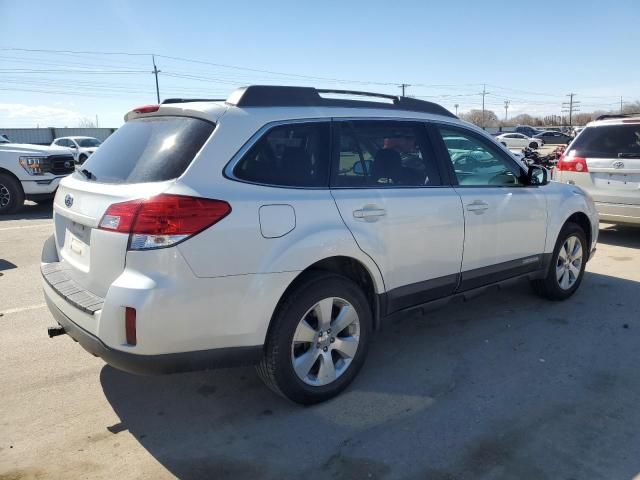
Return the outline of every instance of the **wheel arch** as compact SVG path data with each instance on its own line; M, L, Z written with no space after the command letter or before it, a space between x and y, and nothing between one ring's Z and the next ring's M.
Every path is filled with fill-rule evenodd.
M575 212L567 218L567 219L564 223L562 229L569 223L574 223L580 226L583 230L585 234L587 241L588 248L586 254L588 260L591 252L592 240L592 227L591 222L589 218L585 213L581 212Z
M374 323L373 327L375 331L379 328L384 310L383 300L384 296L378 294L379 289L376 283L375 275L359 260L353 257L341 255L335 255L315 262L300 272L287 287L280 297L272 314L266 334L267 339L272 327L273 321L281 306L290 293L304 282L308 276L316 272L336 273L350 279L362 289L369 303L372 313Z
M0 174L6 174L12 177L20 184L20 185L22 189L22 184L19 178L11 171L2 167L0 167Z

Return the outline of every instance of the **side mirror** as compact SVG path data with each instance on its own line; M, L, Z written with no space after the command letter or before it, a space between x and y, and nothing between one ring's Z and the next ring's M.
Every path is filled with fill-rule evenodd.
M358 161L353 164L353 170L354 174L361 176L366 176L370 174L372 170L373 162L370 160L365 160L363 161Z
M549 183L548 177L548 173L547 169L539 165L530 165L528 169L527 177L528 185L545 185Z

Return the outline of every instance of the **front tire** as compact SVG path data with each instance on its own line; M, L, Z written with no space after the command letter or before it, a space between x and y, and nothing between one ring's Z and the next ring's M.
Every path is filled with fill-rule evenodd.
M290 292L275 314L267 339L263 358L257 368L258 374L271 390L295 402L307 405L325 401L337 395L345 389L357 375L365 360L372 327L372 312L366 297L360 287L346 277L330 273L317 272L309 275L300 282L298 287Z
M529 145L529 147L533 149L537 149L538 147L538 143L536 142L531 142Z
M86 161L88 157L85 155L80 155L78 161L79 164L81 165Z
M0 215L13 213L23 206L24 202L24 193L20 182L10 175L6 174L0 174Z
M575 293L582 281L588 255L588 249L585 232L579 225L572 223L567 223L559 234L546 277L532 282L535 291L545 298L552 300L565 300Z

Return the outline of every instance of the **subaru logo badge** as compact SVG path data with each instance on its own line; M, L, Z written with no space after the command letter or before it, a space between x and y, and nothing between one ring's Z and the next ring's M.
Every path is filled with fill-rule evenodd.
M624 163L621 161L617 161L613 162L613 167L617 169L623 168L624 167Z
M65 202L66 207L70 208L73 204L73 200L74 201L73 197L71 194L67 194L64 199L64 204Z

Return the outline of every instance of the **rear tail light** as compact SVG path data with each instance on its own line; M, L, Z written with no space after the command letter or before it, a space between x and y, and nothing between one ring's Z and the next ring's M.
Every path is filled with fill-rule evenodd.
M167 247L174 245L202 231L220 221L231 212L231 206L225 201L204 198L166 194L162 194L146 199L138 199L111 205L104 214L99 225L99 229L130 234L129 250L143 250Z
M132 345L137 345L136 324L136 310L131 307L125 307L125 328L126 340L127 344Z
M556 166L559 171L567 171L583 173L587 173L588 171L586 160L584 157L580 157L574 156L569 157L563 154L560 158Z

